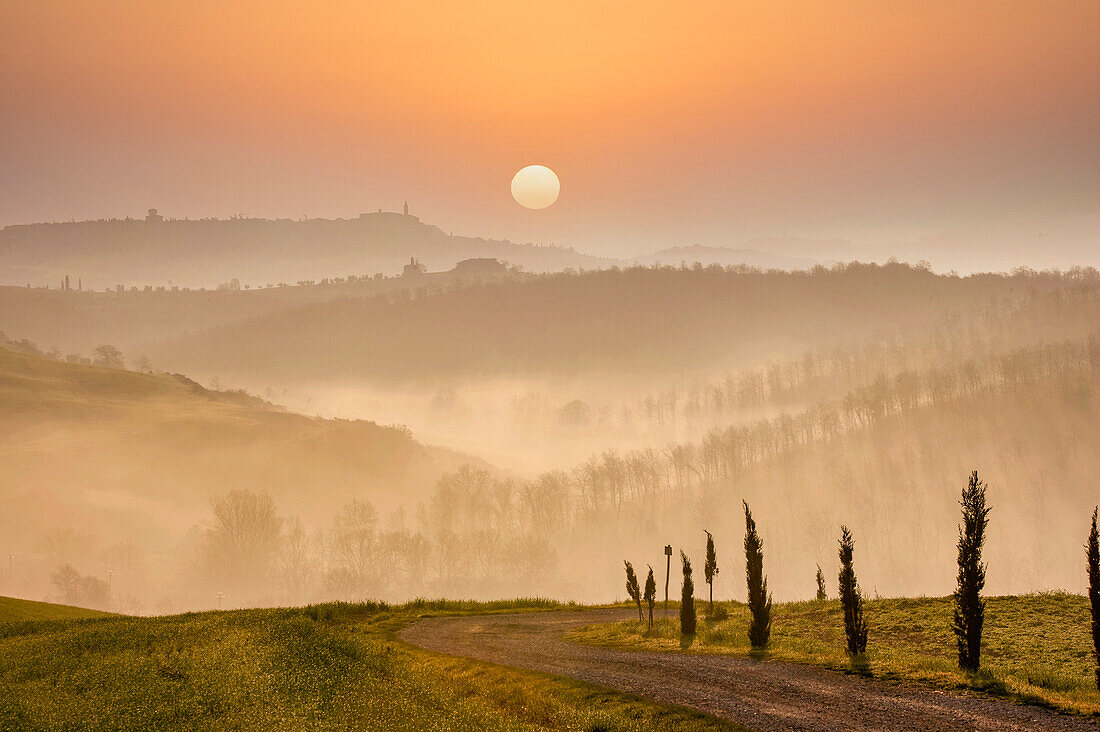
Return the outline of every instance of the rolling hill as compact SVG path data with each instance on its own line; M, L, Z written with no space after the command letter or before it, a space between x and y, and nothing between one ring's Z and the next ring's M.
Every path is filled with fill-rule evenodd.
M458 455L417 443L406 430L362 421L326 420L293 414L244 393L210 391L180 375L155 375L66 363L0 349L0 473L5 477L0 487L0 531L19 558L16 569L18 595L43 596L48 591L49 574L67 562L99 576L127 558L139 553L147 564L144 581L155 585L166 568L183 559L177 541L209 520L211 498L240 490L269 494L285 510L307 522L328 520L344 502L365 498L384 510L429 491L442 472L460 463Z
M1100 288L1095 274L1075 279L1056 274L946 276L902 264L850 265L793 273L707 267L618 269L489 282L414 297L332 300L193 333L150 347L149 356L165 367L202 375L305 380L352 376L377 383L425 379L509 376L536 376L559 379L600 374L628 375L704 373L720 368L744 366L885 331L932 325L946 313L971 310L989 301L1070 287Z

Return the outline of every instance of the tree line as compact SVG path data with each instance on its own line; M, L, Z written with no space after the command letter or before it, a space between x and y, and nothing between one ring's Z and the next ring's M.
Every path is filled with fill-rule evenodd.
M898 568L907 556L939 557L945 517L930 486L949 484L962 451L945 436L966 433L983 460L1004 463L996 474L1013 514L1015 538L1044 537L1063 517L1028 471L1044 464L1067 487L1057 494L1065 501L1098 463L1087 447L1099 439L1093 415L1096 378L1087 344L1075 343L1030 350L1024 356L1042 373L1021 390L998 369L971 371L952 399L939 399L934 406L894 400L890 414L827 439L815 432L812 441L785 436L783 417L751 428L732 428L703 445L683 444L622 454L608 450L568 470L553 470L523 481L467 465L442 477L429 497L413 509L400 509L383 517L364 499L349 503L326 525L307 527L293 517L280 517L273 504L267 510L277 541L255 536L240 541L262 544L264 574L270 579L235 595L249 597L276 586L287 601L306 601L323 596L400 598L421 595L489 597L519 591L595 600L606 586L606 574L585 560L592 555L650 544L663 532L686 538L702 520L726 532L723 514L737 491L769 512L783 511L787 520L768 529L780 548L771 561L816 570L814 559L830 539L820 528L849 511L860 515L858 529L875 538L872 556L888 590L901 594L933 590L928 569ZM233 541L207 539L202 530L191 537L191 582L225 590L237 581L225 574L236 561ZM1009 588L1036 589L1032 568L1062 561L1045 542L997 544ZM798 590L788 583L782 593L797 596Z
M744 422L778 408L787 411L871 389L881 390L884 383L905 382L915 375L971 363L981 366L999 356L1009 356L1045 343L1083 339L1096 334L1096 323L1100 321L1100 292L1090 286L1050 291L1031 289L1024 297L995 299L964 312L945 313L932 325L906 329L892 329L849 342L808 349L797 357L774 361L761 368L732 371L721 376L687 382L681 387L618 403L612 401L591 403L577 398L561 406L533 395L513 400L511 407L516 429L543 429L555 425L561 430L584 433L584 426L626 436L694 436L717 422ZM1006 370L1031 368L1029 363L1004 363Z
M958 527L956 584L953 594L952 630L956 641L957 663L963 671L977 672L981 664L981 645L986 607L982 592L985 588L987 565L983 560L983 548L991 509L986 502L986 486L975 469L961 495L961 522ZM772 624L772 599L763 569L763 545L747 501L743 501L745 524L744 545L748 607L750 614L747 634L752 649L758 651L768 648ZM864 614L864 596L856 576L854 565L855 540L848 526L842 526L838 547L838 596L841 604L847 652L857 663L867 651L869 629ZM1100 536L1097 525L1098 508L1094 507L1085 547L1091 631L1096 685L1100 690ZM697 623L692 566L688 554L680 550L682 573L679 619L682 647L690 645L696 635ZM626 559L627 594L636 604L642 621L642 595L631 563ZM706 575L708 586L718 570L716 552L712 534L706 530ZM648 628L653 628L651 587L654 573L650 566L644 599L649 608ZM711 588L706 621L719 622L728 618L727 612L716 612ZM822 571L818 565L816 578L818 602L827 600Z

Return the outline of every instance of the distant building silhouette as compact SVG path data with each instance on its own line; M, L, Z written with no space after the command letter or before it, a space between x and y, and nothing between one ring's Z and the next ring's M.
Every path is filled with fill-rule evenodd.
M506 271L506 265L495 258L470 258L458 262L455 266L453 270L456 274L466 274L470 275L500 273Z
M402 274L404 276L413 276L423 274L426 272L426 268L417 258L412 257L407 265L404 266Z
M163 222L164 218L163 216L159 214L156 208L149 208L145 220L146 223L158 223Z
M407 200L405 201L402 212L390 212L379 209L374 213L360 213L358 218L367 222L384 223L403 225L413 222L420 223L419 217L410 214Z

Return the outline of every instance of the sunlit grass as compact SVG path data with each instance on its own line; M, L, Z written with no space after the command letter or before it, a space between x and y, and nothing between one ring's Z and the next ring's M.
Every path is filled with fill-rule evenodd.
M0 596L0 623L22 621L56 620L75 619L107 616L110 614L101 611L59 604L26 600Z
M971 675L957 669L955 639L951 630L952 598L879 599L866 601L865 612L869 627L868 653L854 662L846 655L842 611L838 599L774 605L771 642L763 658L812 664L879 677L918 681L949 689L967 689L1087 715L1100 715L1100 695L1095 684L1087 598L1060 592L989 598L986 611L980 672ZM589 626L573 632L573 639L620 648L681 652L679 628L674 611L669 618L657 619L652 631L637 621ZM723 602L730 619L718 622L701 621L696 639L687 652L750 654L747 605ZM701 617L707 604L699 603Z
M406 605L331 603L303 608L196 613L158 618L113 617L89 620L0 623L0 729L136 728L211 729L527 730L547 729L647 731L739 729L692 712L663 706L564 679L434 654L397 641L396 631L415 618L430 615L549 610L559 606L555 601L533 599L487 603L420 600Z

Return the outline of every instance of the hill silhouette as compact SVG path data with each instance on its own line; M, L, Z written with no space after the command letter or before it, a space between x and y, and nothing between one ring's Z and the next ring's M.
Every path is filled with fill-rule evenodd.
M55 346L65 353L86 353L102 343L111 343L129 355L151 343L216 326L242 322L260 316L277 314L300 306L340 299L359 299L380 295L389 297L450 288L458 284L500 279L521 279L532 276L514 271L494 272L469 271L460 268L441 272L418 273L414 276L367 277L349 276L296 281L292 284L255 289L231 288L206 289L138 288L110 292L0 286L0 329L20 339L27 338L47 350Z
M795 273L765 273L747 268L633 268L490 282L414 297L332 300L182 336L150 350L156 364L206 375L256 376L303 379L353 375L378 381L454 376L547 375L557 378L598 373L637 374L684 373L684 363L697 372L734 365L742 366L887 330L933 324L945 313L968 310L994 298L1022 297L1031 289L1043 291L1076 285L1078 280L1055 274L982 275L960 278L900 264L852 265ZM1097 287L1092 274L1083 286Z
M233 278L256 285L352 275L397 274L415 256L431 271L451 269L460 260L477 257L493 257L532 272L604 266L610 261L560 247L519 244L508 241L452 235L413 216L379 211L348 219L166 219L152 212L146 219L119 219L6 226L0 232L0 257L5 262L0 282L11 285L53 285L69 274L74 288L79 277L85 288L103 289L124 286L164 285L213 286Z

